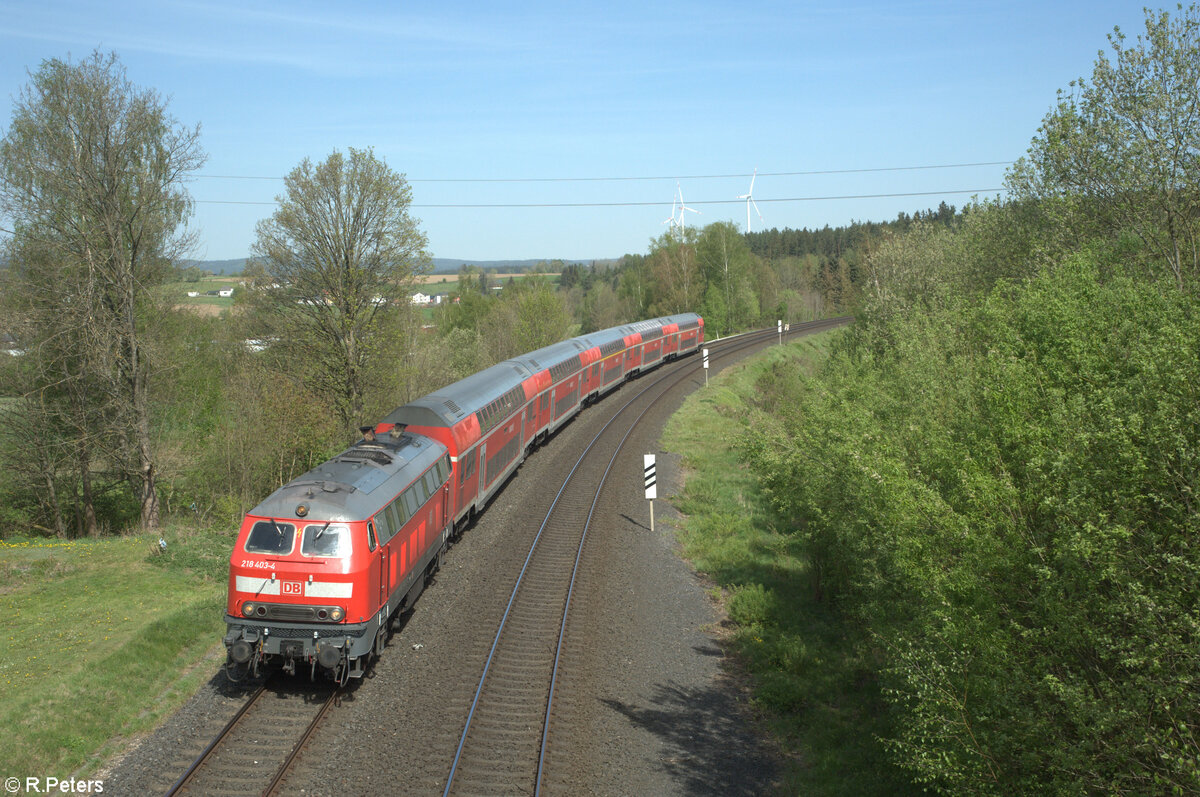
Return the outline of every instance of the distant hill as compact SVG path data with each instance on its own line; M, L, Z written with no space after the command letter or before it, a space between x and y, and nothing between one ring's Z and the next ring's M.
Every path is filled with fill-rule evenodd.
M433 273L455 273L463 264L492 270L513 271L529 270L542 263L560 263L564 265L588 265L593 262L602 263L616 262L610 259L598 260L571 260L547 258L519 260L464 260L448 258L433 258Z
M554 262L554 259L499 260L477 260L446 258L433 258L433 273L456 273L461 266L466 265L479 267L485 269L495 269L509 271L517 271L530 269L542 262ZM224 260L184 261L184 266L194 266L217 275L236 274L243 271L247 258ZM562 260L563 265L589 265L593 260ZM594 261L606 263L613 261L606 259Z
M239 274L244 269L247 258L239 258L241 259L199 261L195 260L186 260L181 264L185 267L195 266L202 270L209 271L216 275Z

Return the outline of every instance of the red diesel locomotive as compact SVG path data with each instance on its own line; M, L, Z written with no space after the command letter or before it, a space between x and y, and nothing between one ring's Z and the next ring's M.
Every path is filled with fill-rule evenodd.
M274 665L291 674L301 665L315 677L318 667L339 682L364 675L369 653L382 651L392 616L412 606L432 574L438 569L451 539L475 517L530 452L581 409L633 376L698 348L703 341L703 319L695 314L683 314L625 325L570 339L498 364L394 410L351 448L281 487L246 515L231 555L225 639L231 678Z

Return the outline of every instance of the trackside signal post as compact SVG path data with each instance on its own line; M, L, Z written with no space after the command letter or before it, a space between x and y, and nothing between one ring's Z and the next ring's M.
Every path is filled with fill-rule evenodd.
M656 485L656 467L654 454L646 454L644 457L644 478L646 498L650 501L650 530L654 532L654 500L657 494Z
M709 356L708 352L708 348L702 348L702 359L705 376L705 383L707 388L708 382Z
M782 345L783 324L781 320L777 320L777 331L779 338L779 344Z

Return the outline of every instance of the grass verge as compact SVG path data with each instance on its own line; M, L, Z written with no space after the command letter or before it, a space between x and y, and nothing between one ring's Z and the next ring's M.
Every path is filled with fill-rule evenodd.
M67 541L11 538L0 541L0 588L7 610L0 619L0 719L0 760L23 769L16 776L83 776L93 770L127 738L151 728L181 705L212 673L212 667L195 667L221 638L225 586L224 566L232 538L228 532L199 532L177 528L164 531L169 553L157 553L157 535Z
M679 537L687 557L716 584L732 627L730 645L751 676L756 706L790 761L783 786L787 793L839 795L902 794L914 791L904 776L889 763L879 739L888 733L882 699L870 665L870 641L827 605L816 600L809 585L806 562L789 529L779 528L758 493L756 480L739 454L740 440L758 412L753 405L759 378L773 363L808 370L824 359L834 331L768 349L763 355L722 372L707 387L693 394L669 423L663 438L664 449L682 454L687 481L677 506L684 517Z

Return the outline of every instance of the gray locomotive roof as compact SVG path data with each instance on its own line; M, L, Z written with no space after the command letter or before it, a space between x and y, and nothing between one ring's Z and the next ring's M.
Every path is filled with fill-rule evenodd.
M424 436L404 434L397 438L384 435L372 443L360 442L351 448L279 488L252 510L248 514L285 519L297 519L296 507L303 503L309 508L303 520L322 521L349 521L367 518L390 500L448 451L443 445Z
M562 341L500 363L396 409L383 419L385 423L440 427L451 426L523 382L527 378L594 347L598 347L637 332L643 332L674 323L682 324L697 320L699 316L693 313L685 313L619 326Z

